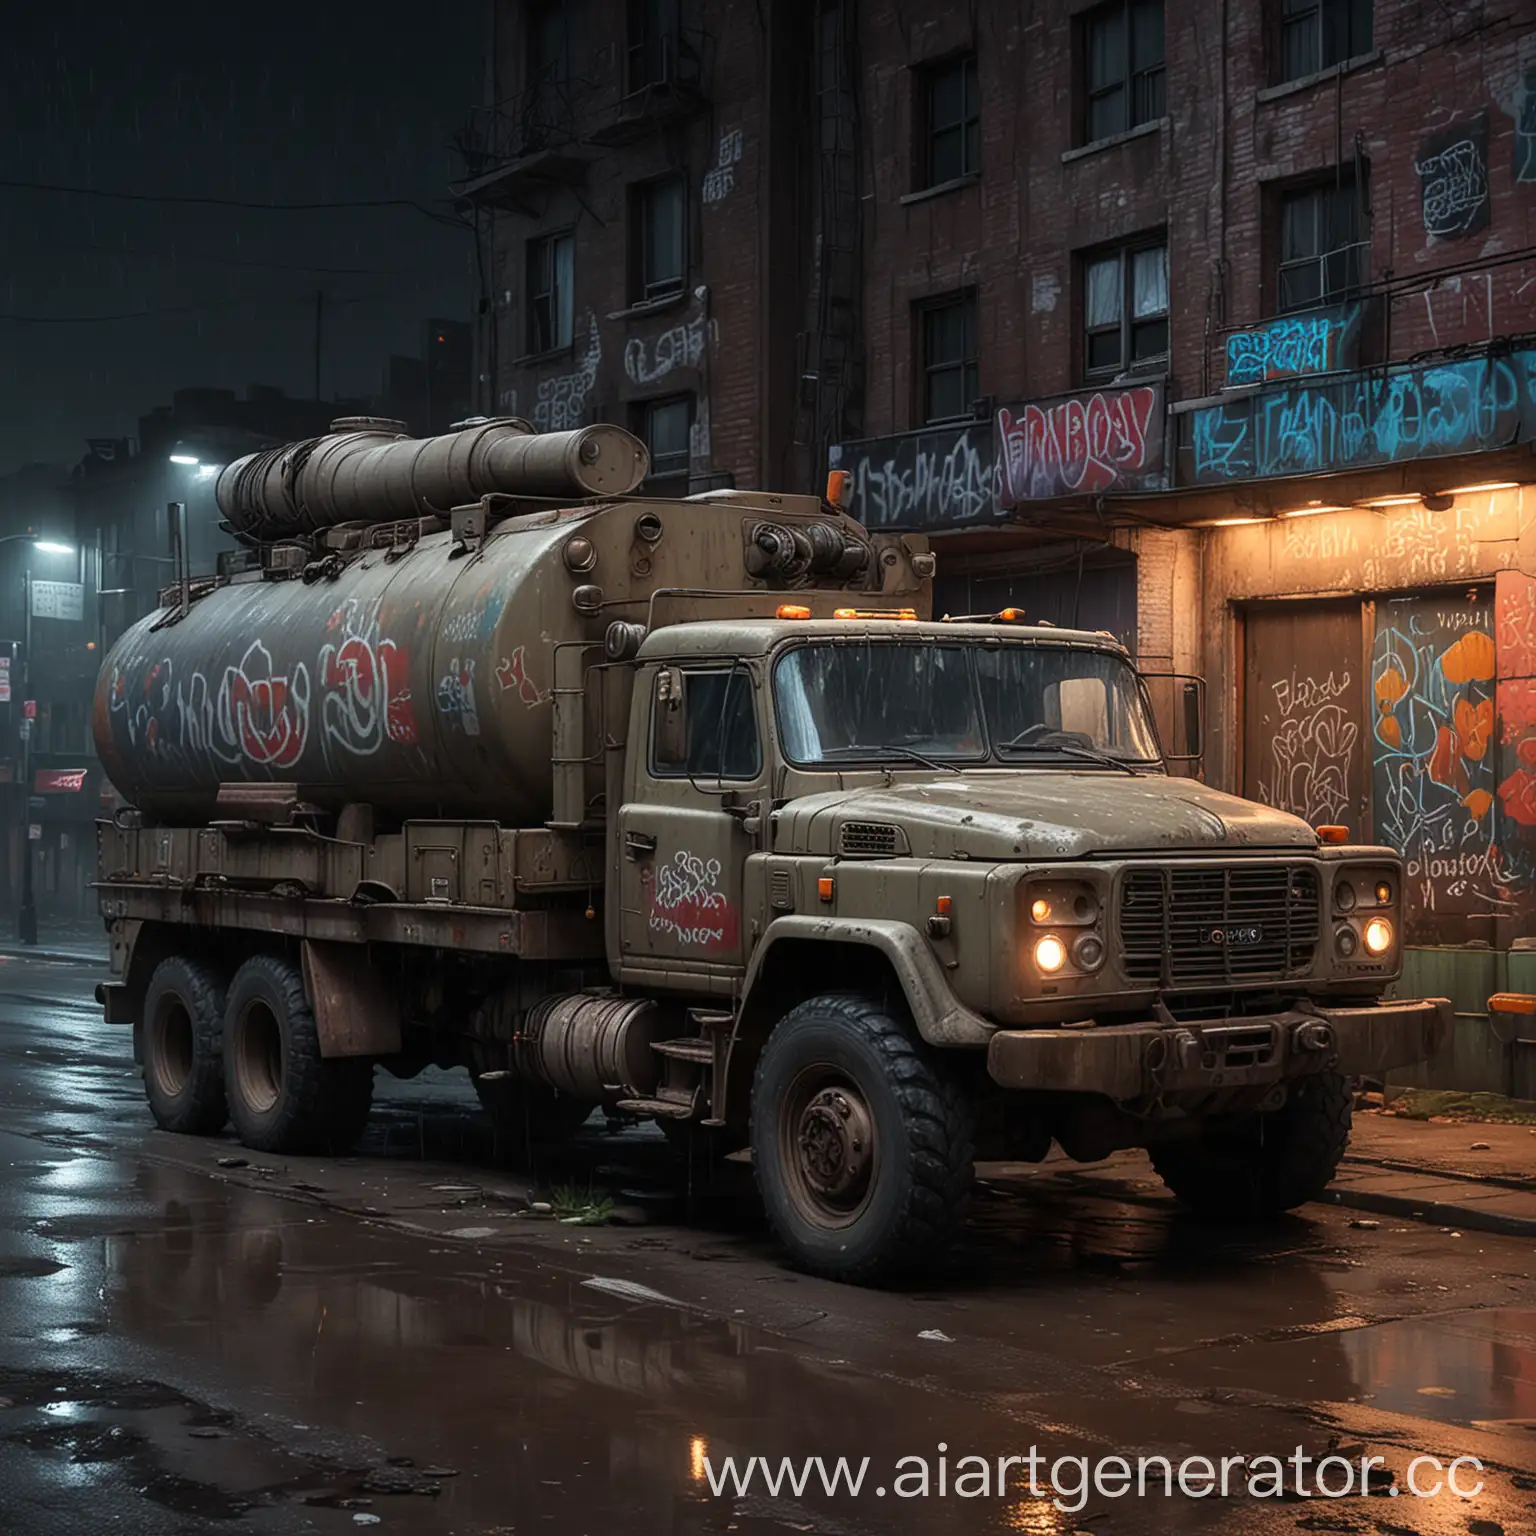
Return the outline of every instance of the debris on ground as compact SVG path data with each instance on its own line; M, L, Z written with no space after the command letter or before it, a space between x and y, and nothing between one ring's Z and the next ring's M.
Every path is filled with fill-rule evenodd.
M918 1332L918 1338L928 1341L948 1343L955 1342L953 1338L939 1329L928 1329Z
M1416 1120L1440 1122L1456 1121L1536 1125L1536 1102L1483 1092L1472 1093L1443 1090L1409 1089L1394 1095L1380 1110L1384 1115Z

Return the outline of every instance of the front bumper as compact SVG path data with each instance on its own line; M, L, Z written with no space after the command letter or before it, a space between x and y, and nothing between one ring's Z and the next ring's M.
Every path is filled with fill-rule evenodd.
M988 1045L988 1071L994 1081L1007 1089L1101 1094L1119 1102L1158 1100L1273 1084L1316 1072L1379 1076L1391 1068L1421 1063L1436 1051L1449 1034L1453 1007L1448 999L1431 999L1346 1008L1309 1007L1268 1015L1181 1024L1150 1021L1134 1025L997 1031Z

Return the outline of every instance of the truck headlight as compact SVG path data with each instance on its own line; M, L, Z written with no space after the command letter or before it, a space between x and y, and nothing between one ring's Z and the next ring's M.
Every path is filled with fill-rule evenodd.
M1363 939L1366 950L1373 955L1381 955L1391 948L1394 936L1391 923L1385 919L1377 917L1372 919L1365 925Z
M1034 961L1038 969L1047 974L1052 974L1060 970L1066 963L1067 951L1061 940L1053 935L1048 935L1038 940L1034 947Z

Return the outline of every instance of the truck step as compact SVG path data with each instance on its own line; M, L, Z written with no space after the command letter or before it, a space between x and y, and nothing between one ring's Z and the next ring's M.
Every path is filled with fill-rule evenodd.
M659 1118L690 1119L694 1112L692 1103L669 1099L649 1098L619 1100L614 1108L625 1113Z
M734 1025L736 1015L732 1012L706 1009L697 1007L692 1007L687 1010L688 1018L701 1033L716 1030L729 1028Z
M710 1064L714 1057L713 1043L707 1040L690 1038L679 1038L652 1043L652 1049L659 1054L679 1060Z

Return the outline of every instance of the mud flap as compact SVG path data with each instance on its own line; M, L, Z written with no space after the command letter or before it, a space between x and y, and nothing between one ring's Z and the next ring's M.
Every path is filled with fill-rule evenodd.
M380 973L371 966L366 945L307 939L302 942L303 984L315 1017L321 1058L389 1056L401 1052L402 1030L398 1004Z

